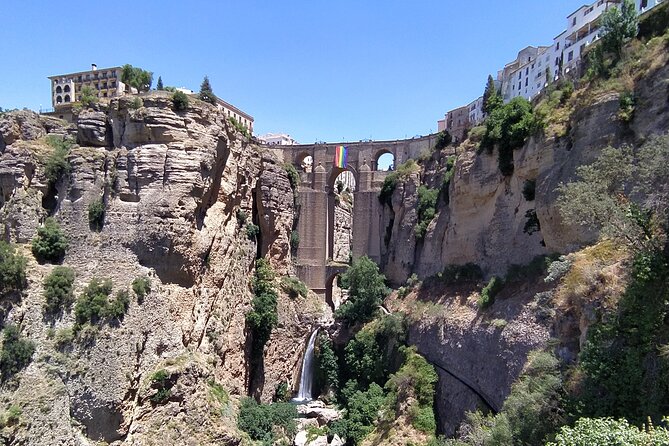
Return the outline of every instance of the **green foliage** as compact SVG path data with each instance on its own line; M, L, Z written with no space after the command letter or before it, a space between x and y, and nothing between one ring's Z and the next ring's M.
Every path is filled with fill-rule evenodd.
M434 434L436 430L436 422L434 412L431 406L418 407L414 406L410 409L409 418L413 427L422 432L430 434Z
M7 411L3 413L0 417L0 428L4 428L4 427L17 425L19 422L22 414L22 410L20 406L12 404Z
M374 382L366 391L355 390L351 391L347 401L346 413L344 418L331 424L331 432L343 438L345 438L354 445L360 444L366 435L371 432L378 413L385 401L385 396L382 388Z
M175 91L172 95L173 108L177 111L183 111L187 109L189 105L189 99L187 95L181 91Z
M635 108L635 98L633 92L625 92L620 95L619 102L619 107L618 118L621 122L626 123L631 122L634 116Z
M143 106L143 102L141 98L137 97L136 97L130 102L129 107L132 109L137 110Z
M158 90L162 90L164 89L163 82L161 76L159 76L157 81L156 88Z
M446 169L442 180L441 189L441 193L444 198L445 203L448 204L450 200L449 199L449 190L450 184L455 172L455 168L456 156L448 156L446 163Z
M240 227L244 227L248 220L248 215L244 210L240 209L239 208L236 212L236 216L237 222Z
M482 110L485 115L489 115L503 103L500 93L496 89L493 77L489 74L483 96L483 101Z
M103 199L99 198L90 203L88 207L88 216L89 226L94 230L99 232L102 228L104 223L105 213L105 205Z
M104 316L110 319L122 319L129 307L130 301L129 292L125 289L117 291L114 299L110 300L104 312Z
M45 307L46 311L51 312L57 312L69 308L74 301L73 289L73 285L75 277L74 271L72 268L61 266L56 266L52 271L45 279L43 283L45 300L46 300Z
M292 298L296 298L300 296L307 297L308 291L306 285L296 277L282 277L281 282L281 286L284 292L285 292Z
M633 0L623 0L621 7L614 6L603 13L601 19L602 41L602 49L613 54L619 59L621 55L624 44L635 37L638 31L638 18L635 5Z
M339 389L339 368L337 358L333 348L332 342L324 332L319 335L315 351L316 369L316 381L319 383L321 388L335 392Z
M538 130L542 125L540 121L534 114L532 105L525 99L517 96L508 103L493 110L486 121L486 131L481 143L481 147L491 153L497 145L499 167L502 174L509 177L513 172L513 150L523 147L527 138Z
M496 276L493 276L488 283L482 290L480 296L478 300L478 305L480 309L485 309L494 303L495 296L503 289L504 284L503 280Z
M56 331L54 337L54 346L58 349L62 349L66 347L72 343L75 338L75 334L73 329L69 327L65 327Z
M300 177L298 172L295 166L289 163L285 163L283 166L288 176L289 182L292 190L297 191L299 187L300 181Z
M669 431L663 427L656 427L650 426L647 430L632 426L625 419L617 420L610 418L582 418L575 422L575 427L563 426L553 442L549 442L546 446L663 446L669 444Z
M138 276L133 280L132 284L132 288L140 303L141 303L146 295L151 292L151 283L149 278L145 276Z
M0 353L0 372L2 376L2 380L5 381L12 376L27 366L31 361L35 348L34 343L30 340L20 335L19 328L14 325L7 325L3 332L3 341L2 350Z
M0 297L10 292L22 290L26 285L26 260L24 256L16 252L15 246L0 239Z
M287 381L281 381L276 385L273 400L275 402L288 402L291 398L291 392Z
M250 136L248 128L243 124L235 119L234 117L230 116L228 119L229 121L237 131L243 135L243 136L248 137Z
M284 436L291 437L295 435L296 431L296 424L294 419L298 417L296 406L290 403L258 404L253 398L246 398L242 400L237 421L238 428L245 432L250 436L252 440L261 441L263 445L271 445Z
M205 76L201 85L199 95L199 99L205 102L215 105L217 102L217 98L213 91L209 81L208 76Z
M544 255L535 256L529 263L523 265L513 264L509 266L505 279L505 282L511 283L512 282L524 282L536 277L544 275L548 270L556 258L556 254L544 256Z
M256 263L256 271L252 283L254 295L252 302L252 309L246 314L246 320L253 334L253 349L255 354L261 354L265 344L269 340L272 330L278 324L277 301L277 293L274 287L274 272L266 259L258 259Z
M525 212L526 221L522 232L529 234L527 235L532 235L532 234L541 230L541 226L535 209L530 209Z
M469 413L465 425L461 430L461 442L455 444L494 446L523 445L542 445L565 420L562 405L562 380L557 359L546 352L534 351L528 357L528 361L518 380L512 385L511 392L504 404L501 412L496 415L484 415L479 412Z
M122 66L121 82L129 86L134 88L139 92L149 91L151 87L153 77L153 73L142 69L138 67L134 67L128 63Z
M99 99L97 94L93 88L89 86L83 86L81 90L80 98L80 102L83 107L87 108L91 108L95 104L99 102Z
M523 184L522 194L526 201L535 201L536 180L525 180Z
M388 174L385 178L379 196L379 201L383 204L391 205L392 195L399 181L403 180L420 171L420 168L414 160L411 159L398 166L396 170Z
M586 342L580 354L581 390L577 396L579 415L589 417L623 417L636 424L643 423L649 417L656 421L669 412L669 389L666 385L669 374L669 362L660 356L661 346L666 344L666 334L669 329L665 321L669 311L669 267L664 254L652 251L637 253L632 268L632 277L616 309L607 311L600 322L589 327Z
M50 217L45 220L45 224L37 229L37 235L32 241L32 253L40 261L56 262L61 260L64 256L69 244L65 235L57 221L54 218Z
M74 310L76 322L79 326L88 323L95 323L100 319L107 315L109 303L109 297L112 291L112 282L108 279L101 281L97 278L93 278L76 301Z
M418 221L414 229L414 233L417 239L420 240L424 238L429 224L436 214L436 208L440 190L436 189L431 189L421 184L417 190L418 198L417 212L418 216Z
M371 320L389 291L385 284L385 277L381 274L377 265L370 259L366 255L354 260L352 264L343 275L342 280L348 285L349 293L349 299L336 310L335 317L342 320L348 325L352 325L356 323L365 322Z
M300 241L300 237L298 232L296 231L291 231L290 238L290 246L294 253L299 247Z
M164 369L161 369L152 374L151 378L151 386L157 391L149 399L155 404L162 404L168 401L171 396L171 389L173 385L170 374Z
M248 239L255 241L257 237L260 233L260 228L259 226L252 223L247 223L246 228L246 235Z
M50 187L55 186L60 180L71 172L71 166L67 157L73 145L71 140L53 135L50 135L45 138L47 143L53 150L45 160L44 170L47 181Z
M447 130L443 130L438 134L436 142L434 148L435 151L440 151L447 147L449 145L450 145L453 139L451 135Z

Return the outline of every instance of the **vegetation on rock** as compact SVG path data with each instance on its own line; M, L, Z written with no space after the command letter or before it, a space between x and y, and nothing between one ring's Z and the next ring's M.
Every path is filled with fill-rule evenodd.
M188 96L184 93L180 91L175 91L172 95L172 101L174 110L179 111L183 111L187 109L189 105L189 101Z
M54 218L50 217L45 220L44 225L37 229L37 235L32 241L32 253L39 261L56 262L62 260L69 245L68 241L63 231L57 221Z
M14 291L21 291L26 285L26 265L27 261L24 256L16 252L15 246L0 239L0 297Z
M74 301L73 287L75 276L73 268L61 266L56 266L49 275L45 278L44 283L45 311L55 313L69 308Z
M95 231L100 231L104 225L105 211L105 206L104 202L102 198L98 198L90 203L88 207L88 216L89 226Z
M281 282L281 286L284 292L285 292L292 298L303 297L307 297L308 291L307 287L302 281L295 277L282 277Z
M153 77L153 73L150 72L138 67L134 67L128 63L122 66L121 82L135 89L139 92L149 91L151 87Z
M209 81L208 76L205 76L201 85L199 95L199 99L205 102L215 105L217 102L217 98L213 91Z
M246 315L246 320L252 332L253 340L253 349L256 354L261 354L264 347L270 337L272 331L278 323L277 302L277 294L274 284L275 275L268 260L264 259L257 259L256 265L255 275L252 282L253 293L252 308Z
M335 316L343 321L348 325L367 322L373 318L383 300L388 295L389 290L385 283L385 278L380 272L378 266L372 260L365 256L354 260L352 264L342 276L342 281L349 291L349 299L337 309Z
M262 445L272 445L278 440L287 437L292 439L296 432L296 425L295 420L298 416L297 410L295 404L287 403L259 404L252 398L246 398L242 400L237 421L238 427L249 435L253 441L260 441Z
M46 136L46 143L54 150L45 158L44 169L46 178L50 187L54 187L60 180L69 174L72 168L67 157L73 145L71 140L53 135Z
M20 335L19 328L14 325L7 325L3 332L3 339L2 350L0 353L0 373L3 381L5 381L28 365L31 360L36 347L33 342Z
M428 226L436 214L436 207L440 191L437 189L432 189L422 185L417 190L418 195L417 214L417 223L414 232L417 240L422 240L426 234Z

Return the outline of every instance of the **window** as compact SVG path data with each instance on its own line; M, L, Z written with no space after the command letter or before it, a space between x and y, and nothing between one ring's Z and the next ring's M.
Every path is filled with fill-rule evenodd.
M79 75L78 78L78 82L82 82L82 75Z
M522 82L519 82L518 86L518 90L520 91L522 87Z
M62 98L61 96L57 96L56 101L56 103L60 104L61 102L62 104Z
M525 72L526 76L529 75L529 67L526 68L526 74Z
M528 84L529 78L526 78L525 81L525 85L527 88Z
M69 95L65 95L64 98L64 102L68 103L69 101L70 103L70 97Z
M556 46L556 50L559 50L560 46L560 42L558 41Z
M572 61L573 59L573 50L569 52L568 57L568 61Z
M535 64L532 64L531 69L534 69L535 68Z
M61 86L58 86L56 89L56 93L62 93L62 89Z
M63 91L67 93L68 92L70 92L70 86L68 85L66 85L63 90Z
M95 87L98 91L100 88L98 83L95 83Z
M519 73L518 79L521 80L522 78L522 72L520 71L519 71L518 75Z
M572 26L575 26L576 25L576 21L577 19L575 16L572 21Z
M115 78L116 76L116 70L112 70L111 75L111 76Z

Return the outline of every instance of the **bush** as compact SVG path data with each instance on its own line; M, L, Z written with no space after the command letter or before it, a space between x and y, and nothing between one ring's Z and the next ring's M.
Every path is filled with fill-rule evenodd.
M480 309L484 309L488 307L494 303L495 296L502 290L504 285L503 280L496 276L493 276L488 283L482 290L478 301L478 305Z
M413 406L410 410L409 416L412 426L419 431L430 434L434 434L436 430L436 422L433 408L430 406L419 407Z
M22 414L22 410L19 406L12 404L7 411L0 416L0 428L17 425L19 422Z
M277 293L274 287L274 272L266 259L258 259L256 263L256 271L252 282L254 295L252 302L252 309L246 314L246 320L253 334L253 350L256 355L262 354L263 347L269 339L273 328L278 324L277 301Z
M249 132L247 127L238 121L233 117L232 116L228 118L229 121L236 130L244 136L249 138Z
M300 177L298 172L295 166L289 163L285 163L283 166L287 174L292 191L297 191L299 187L300 181Z
M397 170L390 173L385 177L379 196L379 201L383 204L391 205L392 195L399 181L407 178L411 175L420 171L420 168L414 160L410 159L398 167Z
M149 278L145 276L137 277L133 280L132 284L132 288L140 303L141 303L146 295L151 292L151 283Z
M339 367L336 354L335 354L332 343L327 334L321 333L319 336L315 351L315 356L316 364L315 368L316 372L316 380L320 388L335 392L339 389Z
M369 389L363 392L359 390L353 391L348 399L348 403L346 413L344 418L331 424L331 432L341 437L346 439L355 445L360 444L367 434L373 430L373 424L385 400L385 396L381 387L375 383L369 385Z
M75 277L74 270L68 267L56 266L50 274L45 279L43 283L45 300L46 300L45 307L46 311L54 313L70 307L74 301L73 290L73 286Z
M636 101L633 93L629 92L625 92L620 95L619 102L619 111L617 116L620 121L624 123L630 123L634 116L635 109L635 105Z
M245 432L250 436L252 440L261 441L266 445L274 444L278 440L285 436L291 438L295 435L297 428L295 421L298 416L296 406L290 403L259 404L252 398L246 398L242 400L237 421L238 428Z
M152 374L151 379L151 386L157 391L149 399L155 404L162 404L168 401L171 396L171 389L173 385L170 374L164 369L161 369Z
M106 316L109 303L109 296L112 291L112 282L108 279L101 281L95 277L89 283L75 303L74 311L77 324L80 326L86 323L95 323L101 318Z
M445 202L447 205L449 202L449 189L451 181L454 175L455 169L454 169L456 158L455 156L448 156L446 164L446 170L442 179L441 192Z
M505 282L509 283L514 282L524 282L545 274L547 271L550 265L556 258L556 254L546 256L542 255L536 256L528 263L523 265L513 264L509 266L505 279Z
M56 331L54 338L54 346L58 349L62 349L66 347L71 344L74 340L75 336L74 329L67 327L69 328L63 328Z
M306 285L301 281L297 278L293 277L283 277L281 280L281 286L284 292L285 292L292 298L296 298L300 296L307 297L308 291Z
M249 222L246 226L246 235L248 239L255 241L257 237L260 233L260 227L257 225L250 223Z
M516 97L506 104L495 109L486 120L486 130L480 145L484 149L491 153L496 145L498 149L498 161L500 172L506 176L510 176L514 171L513 158L513 150L521 148L525 143L527 138L543 125L535 115L531 103L522 97Z
M35 351L35 347L33 342L20 335L18 327L14 325L7 325L4 330L3 335L3 341L2 350L0 353L0 372L4 381L24 368L29 364Z
M604 446L616 446L620 445L631 446L659 446L669 444L669 431L663 427L657 427L649 426L648 430L629 425L626 419L616 420L609 418L582 418L577 420L574 427L564 426L557 435L554 442L549 442L545 446L587 446L591 445Z
M189 105L189 100L188 96L184 93L180 91L175 91L172 96L173 107L175 111L183 111L187 109Z
M536 180L525 180L523 185L522 194L526 201L534 201L535 199Z
M99 97L98 99L97 93L92 87L88 86L83 86L81 89L80 101L79 101L84 108L90 108L99 102Z
M104 310L103 316L110 319L122 319L128 310L130 301L129 294L127 290L119 290L116 294L114 299L108 302L108 304Z
M385 277L381 274L377 265L367 257L363 256L353 261L352 265L348 269L343 275L342 280L348 285L349 293L349 299L336 310L335 317L341 319L348 325L371 320L389 291L385 284Z
M480 267L473 263L468 263L463 265L447 265L442 272L437 275L438 279L447 284L466 283L475 283L481 281L483 278L483 273Z
M548 275L545 277L544 282L549 283L558 280L568 273L570 269L573 262L566 256L561 255L558 260L551 262L547 269Z
M55 219L50 217L45 220L44 225L37 229L37 235L32 241L32 252L36 258L40 261L58 262L63 258L68 247L68 242L64 233Z
M535 209L531 209L525 212L526 221L523 230L524 233L530 235L541 230L541 226Z
M47 143L53 150L48 156L45 161L45 174L49 187L55 186L60 180L71 172L71 164L67 158L73 144L71 140L53 135L50 135L45 138Z
M132 109L136 110L142 107L143 106L143 102L141 98L137 97L136 97L130 102L129 107Z
M447 130L444 130L438 134L434 149L434 150L439 151L440 151L450 145L453 139L451 135Z
M153 77L153 73L138 67L134 67L128 63L122 66L121 81L125 84L137 90L138 92L149 91L151 87Z
M239 208L236 212L236 216L237 222L240 227L242 227L247 224L248 219L248 215L244 210L240 209Z
M0 239L0 296L13 291L21 291L26 285L26 259L22 255L17 253L15 246Z
M104 223L105 213L105 205L102 198L99 198L90 203L88 207L88 216L89 226L94 230L99 232L102 228Z
M427 188L426 186L420 185L417 191L418 195L418 204L417 208L418 220L416 227L414 229L414 233L417 239L420 240L424 238L429 224L436 214L436 207L439 194L439 190Z

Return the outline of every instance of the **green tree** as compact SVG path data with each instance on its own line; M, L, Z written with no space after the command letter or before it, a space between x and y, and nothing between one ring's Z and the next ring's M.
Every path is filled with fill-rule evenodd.
M45 278L44 283L45 309L49 312L56 312L68 307L74 302L73 287L75 276L74 269L62 266L56 266L50 274Z
M237 424L239 428L250 436L252 440L261 441L263 445L272 445L283 436L291 437L295 435L296 431L296 425L295 420L298 416L297 410L295 404L287 403L259 404L252 398L246 398L242 400L237 420Z
M73 144L71 140L53 135L48 135L46 139L47 144L54 150L46 157L44 168L45 174L49 187L54 187L61 179L69 174L71 170L71 165L68 159L68 156Z
M89 204L88 209L88 219L90 228L96 231L100 231L104 225L105 211L105 206L104 202L102 198L98 198Z
M217 98L213 91L209 81L208 76L205 76L201 85L199 95L199 99L201 100L215 105L217 101Z
M268 260L264 259L258 259L256 263L256 271L252 283L254 295L252 302L252 309L246 314L246 320L252 330L253 336L253 349L255 354L260 354L270 337L272 331L278 323L277 302L277 292L274 286L274 273Z
M335 315L350 325L360 322L366 322L372 319L383 299L388 295L389 291L385 284L385 277L381 274L377 265L370 259L366 255L353 261L352 265L342 276L343 282L348 285L349 293L349 300L340 306Z
M18 327L14 325L7 325L4 330L2 350L0 353L0 371L2 375L2 381L6 380L29 364L35 351L35 347L33 342L20 335Z
M81 90L80 102L84 107L89 108L100 101L96 93L91 86L83 86Z
M0 240L0 297L9 292L22 290L26 284L26 259L20 254L16 252L16 247L4 241Z
M151 87L153 77L153 73L142 69L138 67L134 67L129 64L127 64L122 67L121 82L129 86L134 88L139 92L148 91Z
M65 254L69 244L67 239L59 224L53 217L49 217L45 221L44 225L37 229L37 235L32 241L32 251L36 258L41 261L56 262L61 260Z
M82 325L86 323L95 323L106 314L109 303L109 296L112 291L112 282L108 279L102 281L94 277L82 292L81 296L77 299L74 310L76 321L78 325Z
M177 111L182 111L187 109L189 104L189 100L187 95L181 91L175 91L172 96L173 107Z
M163 82L161 76L159 76L156 87L157 90L162 90L164 89Z
M620 8L618 6L614 6L603 13L601 18L602 40L602 45L605 50L615 55L617 61L620 59L623 46L627 42L635 37L638 32L638 18L635 5L633 0L624 0Z
M501 97L495 86L494 78L489 74L486 86L484 92L482 102L482 110L485 115L489 115L493 111L499 106L502 105Z

